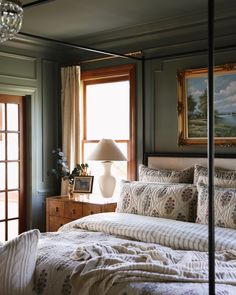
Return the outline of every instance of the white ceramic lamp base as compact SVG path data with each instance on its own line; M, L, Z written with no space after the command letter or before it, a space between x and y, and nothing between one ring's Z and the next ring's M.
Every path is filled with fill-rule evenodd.
M116 184L116 180L114 176L111 175L111 168L112 162L110 161L106 161L102 162L104 169L104 174L99 177L99 185L101 193L104 198L111 198L113 195L115 188Z

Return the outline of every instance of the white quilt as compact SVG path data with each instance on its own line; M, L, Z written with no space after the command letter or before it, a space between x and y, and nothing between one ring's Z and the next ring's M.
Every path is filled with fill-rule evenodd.
M86 230L105 233L114 235L118 235L149 243L155 243L175 249L203 251L208 251L208 226L202 224L192 223L160 218L123 213L103 213L99 214L88 216L65 225L59 231L64 231L76 228ZM218 251L227 249L236 250L236 230L232 229L216 227L215 234L215 249Z
M208 234L206 225L196 224L157 218L120 213L105 213L86 217L61 227L60 232L43 234L40 240L36 270L35 289L38 294L45 295L78 295L93 294L122 295L126 294L133 295L187 295L191 294L198 295L208 295L207 272L207 253L201 252L207 250L207 244ZM236 295L235 263L236 237L236 230L216 228L216 247L218 252L216 256L216 266L217 274L216 295Z
M100 231L117 235L120 234L128 236L130 238L137 238L137 233L140 240L147 242L146 245L142 243L133 241L129 242L118 241L102 243L85 244L80 246L73 253L71 257L76 260L86 260L74 270L71 280L75 289L80 290L81 294L88 295L96 292L106 295L112 287L118 283L131 282L182 282L205 283L208 281L208 254L204 252L192 251L174 250L162 246L148 243L159 241L160 235L163 235L166 229L162 227L162 231L156 230L156 224L166 220L143 218L142 223L139 215L121 214L117 213L113 214L108 213L86 218L75 222L71 225L65 226L62 230L71 226L75 228ZM216 252L216 283L227 284L236 286L236 250L227 250ZM197 238L197 241L193 241L192 246L198 250L205 247L205 241L194 235L199 230L198 225L192 227L190 234L191 239ZM175 244L175 248L180 248L184 245L185 237L180 245L178 239L181 237L176 230L171 243ZM222 248L227 248L227 244L223 244L224 238L217 247ZM172 223L178 228L178 222L169 223L169 227ZM120 224L119 219L122 219L122 226L116 226ZM181 222L182 226L186 223ZM183 235L184 230L180 231Z

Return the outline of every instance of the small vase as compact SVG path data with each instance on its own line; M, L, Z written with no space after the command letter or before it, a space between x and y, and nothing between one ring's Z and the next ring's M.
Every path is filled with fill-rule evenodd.
M68 187L68 197L69 199L73 199L73 184L70 184L69 182Z

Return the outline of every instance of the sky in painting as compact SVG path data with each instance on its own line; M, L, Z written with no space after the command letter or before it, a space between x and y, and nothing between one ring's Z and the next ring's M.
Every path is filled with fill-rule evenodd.
M219 113L236 112L236 74L225 74L223 75L216 75L215 80L215 108ZM196 77L192 78L188 78L186 82L187 82L187 95L192 94L193 99L198 103L199 101L199 97L207 86L207 77Z

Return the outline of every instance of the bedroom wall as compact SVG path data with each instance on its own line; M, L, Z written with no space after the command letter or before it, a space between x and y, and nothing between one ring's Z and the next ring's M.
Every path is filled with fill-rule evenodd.
M45 197L56 193L57 187L52 176L48 176L48 171L53 167L51 150L58 146L59 137L58 124L59 117L58 106L58 62L57 57L53 51L39 45L26 44L16 47L12 41L1 45L0 50L0 93L25 96L27 104L26 108L27 122L26 132L27 140L27 146L26 157L28 174L26 183L27 191L27 228L35 228L44 229L45 217Z
M189 153L206 152L206 146L199 146L195 145L179 147L177 143L178 139L177 94L177 89L176 76L177 70L182 70L207 67L207 55L197 53L195 54L191 53L190 55L166 57L152 61L146 63L146 100L145 104L146 110L146 133L145 148L147 152L187 152ZM216 53L215 60L215 65L221 65L225 63L236 63L236 49L231 49L229 50L223 50ZM236 148L234 147L227 148L218 146L215 151L222 153L236 153Z
M200 20L200 16L186 16L185 20L181 17L153 24L147 24L145 28L146 34L140 34L139 27L125 31L127 36L120 33L112 32L106 36L97 34L89 39L91 47L118 52L124 52L137 51L144 47L146 56L159 56L159 58L146 62L145 73L145 129L143 133L142 100L142 85L141 62L136 62L137 92L136 98L137 122L137 162L141 164L143 153L143 134L145 133L145 140L144 144L146 152L201 152L206 150L206 146L193 146L177 147L177 99L176 76L177 69L187 69L207 66L207 54L200 51L207 49L206 36L206 22ZM48 176L48 172L53 166L51 150L60 145L60 128L59 95L60 91L59 78L59 68L61 64L78 64L80 60L93 58L91 54L79 52L75 49L71 49L31 40L25 40L21 36L20 40L12 41L0 46L0 93L27 95L27 134L28 138L27 153L28 174L27 209L27 215L28 227L35 227L44 230L45 220L45 197L51 195L56 195L58 191L58 185L53 177ZM230 22L226 18L218 23L217 40L217 46L222 48L228 45L232 45L232 49L220 49L216 56L216 64L231 62L236 62L235 31L236 25L230 23L236 19L229 16ZM111 59L105 61L93 63L81 64L82 70L132 63L134 61L123 59ZM236 153L236 148L217 148L221 153Z
M179 147L177 143L178 138L177 123L177 89L176 76L177 70L182 70L205 67L207 66L207 2L201 14L193 13L184 16L180 8L179 14L172 18L164 18L155 22L146 24L143 26L137 26L110 32L91 35L87 38L81 40L86 41L89 46L100 49L109 50L115 52L130 52L143 50L146 57L156 58L146 62L145 73L145 131L144 148L146 152L185 152L194 153L206 151L206 146L195 146L197 145ZM236 33L235 3L230 2L228 8L225 2L217 3L215 11L215 39L216 53L215 64L236 63L236 47L235 43ZM142 99L141 68L140 63L137 63L137 137L138 163L142 161L142 142L143 138L142 121ZM83 67L94 68L130 62L126 60L113 60L99 63L91 63ZM236 153L236 147L225 148L217 146L216 151L222 153Z
M190 52L179 56L180 46L177 53L173 48L166 58L165 56L150 61L146 61L145 72L145 137L144 142L145 152L164 152L191 153L206 152L206 145L199 146L195 145L187 146L178 146L178 127L177 104L177 87L176 76L177 70L182 70L207 67L207 54L198 52L194 53L194 48L189 47ZM136 73L137 83L136 94L137 122L137 163L142 163L143 147L143 127L142 123L143 119L142 112L142 87L141 66L141 62L136 62ZM219 65L226 63L236 62L236 49L222 50L216 53L215 63ZM123 59L108 60L110 61L82 64L82 70L113 66L121 64L132 63L132 61ZM236 153L236 147L216 147L216 152L223 153ZM182 51L186 48L183 46Z

